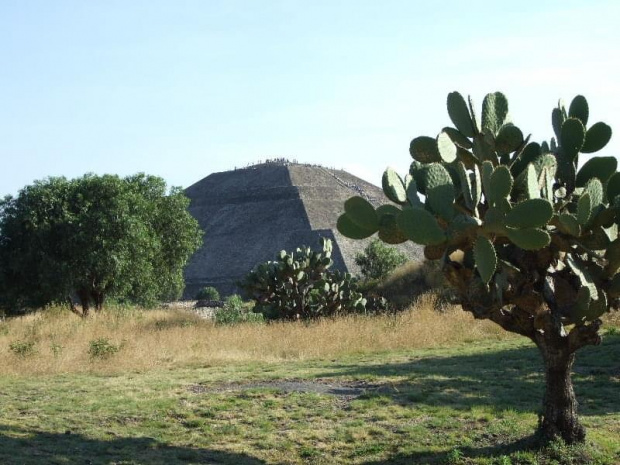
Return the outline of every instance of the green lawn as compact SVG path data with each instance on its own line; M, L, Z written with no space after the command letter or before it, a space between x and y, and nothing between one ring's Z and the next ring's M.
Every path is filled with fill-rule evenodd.
M588 447L568 449L557 443L539 452L532 444L543 389L541 365L537 351L525 341L492 342L484 341L449 348L358 356L335 360L265 364L246 364L189 367L116 376L72 375L0 379L0 464L278 464L282 463L439 464L503 464L620 463L620 335L608 335L601 346L587 348L579 354L574 376L582 419L588 430ZM312 388L341 387L332 392L313 392ZM307 389L293 390L296 382Z

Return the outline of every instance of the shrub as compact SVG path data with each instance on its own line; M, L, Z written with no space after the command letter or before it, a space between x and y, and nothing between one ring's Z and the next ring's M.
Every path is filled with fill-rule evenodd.
M24 340L18 340L10 343L9 348L13 353L21 357L25 357L33 355L36 353L36 345L35 341L29 340L30 341Z
M106 359L117 353L121 348L122 344L117 345L112 343L108 338L102 337L91 341L90 340L88 354L93 358Z
M362 275L367 279L383 279L397 267L403 264L407 261L407 256L396 249L397 248L386 246L381 240L375 239L364 249L363 253L358 253L355 258L355 262L360 268Z
M235 294L225 298L224 305L221 309L216 310L214 315L215 323L219 325L232 325L246 322L251 323L260 323L264 322L264 318L262 314L249 311L240 295Z
M437 295L436 304L451 304L455 302L455 291L450 287L442 273L440 265L435 261L428 260L420 263L407 262L394 270L385 278L376 284L367 292L385 297L395 310L408 308L421 294L433 294Z
M333 263L331 259L332 240L321 238L322 251L315 251L308 247L297 248L295 252L289 253L282 251L278 254L276 261L270 261L259 265L249 273L240 285L247 295L256 302L256 309L268 319L309 319L353 312L364 312L366 308L366 300L358 290L357 284L350 274L328 270Z
M211 286L207 286L199 290L195 297L196 300L202 300L215 301L220 300L220 295L217 289Z

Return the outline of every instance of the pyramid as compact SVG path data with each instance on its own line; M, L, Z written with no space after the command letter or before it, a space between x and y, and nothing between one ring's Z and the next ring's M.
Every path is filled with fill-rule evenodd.
M292 251L302 245L317 247L320 236L333 240L333 268L357 274L359 269L355 262L355 255L363 250L372 239L354 240L342 236L336 229L337 218L342 214L344 201L354 195L359 195L367 199L376 207L390 202L378 187L346 172L315 165L291 163L284 159L250 166L246 168L212 174L185 189L185 193L190 199L190 213L196 218L204 232L204 244L193 256L185 270L186 298L192 298L203 286L214 286L223 296L239 292L236 284L257 264L273 259L280 250ZM423 260L422 248L409 242L396 246L412 260Z

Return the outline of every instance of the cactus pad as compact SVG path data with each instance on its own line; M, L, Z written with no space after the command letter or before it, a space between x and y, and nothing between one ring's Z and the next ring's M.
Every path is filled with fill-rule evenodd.
M499 165L493 172L489 181L489 198L491 205L497 205L500 201L509 197L513 184L513 179L509 169L504 165Z
M591 178L597 178L604 184L616 171L618 163L617 159L611 155L607 157L594 157L587 161L579 171L576 176L576 187L584 187Z
M603 187L601 182L597 177L589 179L584 188L584 192L587 192L590 196L591 204L591 208L594 209L603 203L604 198L604 194Z
M498 261L494 246L489 239L483 236L478 236L474 245L474 255L475 263L483 283L488 284L492 278L497 266Z
M561 140L561 129L566 117L565 111L562 111L562 108L558 107L553 109L552 114L552 124L554 132L556 136L557 140Z
M585 127L579 119L575 118L568 118L562 126L560 142L565 153L569 160L574 160L584 144L586 134Z
M620 172L614 172L607 181L606 188L606 196L609 203L613 203L615 198L620 194Z
M575 237L579 237L581 234L581 227L575 215L568 213L561 213L558 218L559 222L559 226L562 231Z
M401 211L393 206L387 205L378 208L379 220L379 227L378 236L383 242L394 245L405 242L409 239L398 226L397 219Z
M450 175L443 165L438 163L433 163L428 166L427 177L427 199L433 211L448 221L454 216L454 211L453 206L455 195L454 187L452 179Z
M601 122L597 122L589 128L587 132L586 131L585 141L581 149L582 153L593 153L600 150L605 147L611 138L612 132L611 128L606 124Z
M475 126L465 101L461 94L455 91L450 93L448 96L447 101L448 114L453 123L462 134L467 137L474 137L476 132L475 130Z
M446 237L445 232L439 225L435 217L427 211L421 208L414 207L412 208L405 208L398 217L397 222L400 229L409 239L416 243L423 245L438 245L446 241Z
M377 231L379 223L377 215L373 206L368 201L361 197L355 196L347 200L344 205L345 209L345 212L351 221L359 227L363 229Z
M346 237L354 239L364 239L370 236L376 232L376 230L365 229L356 225L346 213L340 216L337 221L337 230Z
M441 162L442 159L438 149L437 142L433 137L421 136L412 140L410 146L410 155L416 160L421 163Z
M396 203L403 204L407 201L407 196L405 186L403 181L396 171L389 167L385 171L382 178L382 187L385 194L390 200Z
M500 130L495 141L496 150L501 153L511 153L517 150L524 141L523 134L519 128L513 125L505 125Z
M498 133L500 128L507 122L508 112L508 102L505 96L500 92L488 93L483 100L482 117L482 128L490 131L494 135Z
M551 238L547 232L540 229L531 228L529 229L517 229L507 228L507 237L517 246L525 250L539 250L547 247L550 243Z
M446 133L451 139L454 144L463 149L468 150L472 148L473 146L472 142L458 130L451 127L446 127L441 131Z
M591 199L589 193L585 192L580 197L577 204L577 219L580 225L586 225L590 219L592 214L592 204Z
M605 269L606 274L611 277L612 276L616 276L620 268L620 239L615 239L610 245L607 249L605 254L605 258L607 262Z
M588 121L589 114L589 110L587 100L582 95L577 95L572 101L569 108L568 116L572 118L576 118L580 120L585 127Z
M519 229L532 228L539 228L544 226L549 222L553 215L553 207L546 199L534 199L526 200L514 206L511 211L507 213L505 221L506 226Z
M514 177L518 176L521 172L525 170L529 163L533 162L537 158L542 154L542 150L540 145L535 142L530 142L524 147L522 152L520 153L518 157L513 163L511 167L511 172Z
M439 153L442 161L446 163L450 163L456 160L457 156L457 148L456 146L448 134L442 131L438 136L436 141Z

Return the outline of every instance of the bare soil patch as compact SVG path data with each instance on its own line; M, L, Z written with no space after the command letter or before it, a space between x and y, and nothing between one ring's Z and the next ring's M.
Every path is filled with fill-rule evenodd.
M337 381L330 379L322 379L320 378L311 380L292 378L294 379L278 379L255 382L241 382L225 383L209 385L193 385L188 388L191 392L198 393L216 393L237 392L255 389L272 389L286 393L312 393L335 396L347 400L351 400L364 395L371 395L392 394L396 392L396 388L385 384L371 383L363 381Z

